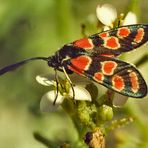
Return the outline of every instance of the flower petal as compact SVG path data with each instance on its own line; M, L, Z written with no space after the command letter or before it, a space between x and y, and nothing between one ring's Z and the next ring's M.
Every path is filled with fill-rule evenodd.
M106 31L111 29L107 26L104 26L103 29L103 31Z
M117 17L117 11L116 10L112 5L108 4L105 4L101 6L99 5L97 6L96 11L97 18L105 25L110 26L112 26L112 24L115 20Z
M136 14L132 12L128 12L128 13L125 18L123 22L123 25L127 25L136 24L137 22L137 18Z
M41 84L45 86L47 86L54 85L54 81L53 80L49 80L47 77L41 76L37 75L39 76L36 76L36 81Z
M74 86L75 98L75 100L82 100L91 101L91 95L90 94L84 87L80 86ZM69 93L70 97L74 97L73 96L72 88L71 88Z
M124 96L120 94L116 93L114 95L113 102L113 106L116 107L121 107L127 102L128 98L127 96Z
M56 111L58 106L63 102L64 97L59 93L58 94L57 101L56 99L56 103L54 106L53 103L56 96L56 94L54 90L53 90L51 91L50 91L44 95L41 99L40 106L41 111L44 112L51 112Z

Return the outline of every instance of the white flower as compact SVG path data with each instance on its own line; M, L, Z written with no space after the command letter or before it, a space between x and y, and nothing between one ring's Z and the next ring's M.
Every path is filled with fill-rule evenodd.
M105 25L104 30L105 31L110 29L110 27L113 28L113 25L115 21L121 21L121 25L127 25L136 24L137 22L137 18L135 13L130 11L131 12L128 12L123 21L122 19L124 15L123 13L118 16L120 17L117 17L117 13L116 8L115 9L112 5L108 4L105 4L101 6L99 5L97 6L96 11L96 15L100 22Z
M126 16L123 21L123 25L127 25L136 24L137 23L137 19L136 14L132 12L128 12Z
M56 103L54 106L53 103L56 96L56 94L54 90L52 90L48 92L42 96L40 103L40 110L43 112L51 112L56 111L58 106L63 102L64 98L60 93L58 93L58 97L57 98Z
M111 26L112 27L114 21L116 20L117 16L117 12L115 8L111 5L109 4L105 4L101 6L99 5L97 6L96 11L97 18L101 21L100 22L107 26Z
M65 98L72 98L73 100L73 92L71 86L68 93L66 92L65 92L61 94L59 90L57 98L55 105L53 105L53 103L56 97L56 83L57 82L53 81L54 77L54 75L49 75L51 76L37 76L36 78L37 82L45 86L54 86L53 89L48 92L41 98L40 107L41 111L46 112L48 112L55 111L60 104L62 103ZM89 81L83 78L79 79L73 77L76 77L74 76L69 77L74 81L74 80L77 81L77 85L73 86L73 87L75 94L75 100L80 100L91 101L91 96L89 92L84 88L84 84L85 85L89 83ZM61 80L62 80L62 78L58 78Z
M37 82L45 86L55 85L53 84L55 83L53 79L54 79L54 78L50 80L46 77L40 76L39 75L37 76L36 77Z

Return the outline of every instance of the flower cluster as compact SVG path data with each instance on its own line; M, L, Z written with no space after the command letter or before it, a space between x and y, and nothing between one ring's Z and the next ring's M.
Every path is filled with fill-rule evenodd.
M117 13L116 8L109 4L103 4L105 5L100 6L102 5L98 5L96 9L96 15L98 19L101 23L105 25L104 28L104 30L109 30L109 29L114 27L114 23L115 24L117 23L117 25L127 25L136 24L137 22L137 18L135 13L131 11L126 14L126 15L125 17L123 13L118 16ZM120 24L118 24L119 23L120 21Z
M65 80L61 77L59 77L59 82L58 87L56 81L54 81L54 75L49 75L47 76L37 76L36 78L37 82L45 86L47 86L51 88L51 90L44 95L41 99L40 106L41 111L45 112L54 111L55 111L60 104L62 104L63 100L66 99L73 99L73 92L72 88L67 80ZM75 85L73 87L75 95L75 100L80 100L91 101L91 96L89 92L85 87L87 84L91 83L90 81L85 79L86 78L81 78L81 79L77 76L76 75L72 75L70 78ZM55 104L54 106L53 104L54 100L56 97L57 94L57 98ZM57 93L57 86L59 91Z

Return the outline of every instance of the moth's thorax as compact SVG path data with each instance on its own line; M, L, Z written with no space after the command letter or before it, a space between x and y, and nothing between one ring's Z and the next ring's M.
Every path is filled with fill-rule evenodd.
M81 48L73 46L73 44L69 44L65 45L54 54L53 56L49 57L48 64L49 66L55 68L53 69L61 70L61 67L65 65L62 64L66 63L63 61L68 61L68 60L76 57L82 54L84 54L82 53L86 51L85 50Z
M64 45L57 53L59 54L59 58L62 62L64 58L65 59L69 57L70 58L74 58L84 53L86 53L85 49L77 47L72 44L66 44L68 45Z

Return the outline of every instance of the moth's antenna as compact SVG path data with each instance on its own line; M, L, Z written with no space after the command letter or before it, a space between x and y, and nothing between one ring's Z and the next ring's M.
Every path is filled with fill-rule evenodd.
M46 57L35 57L33 58L27 59L16 63L5 67L1 69L0 70L0 75L2 75L6 73L16 69L21 66L31 61L36 60L42 60L47 61L50 59Z

